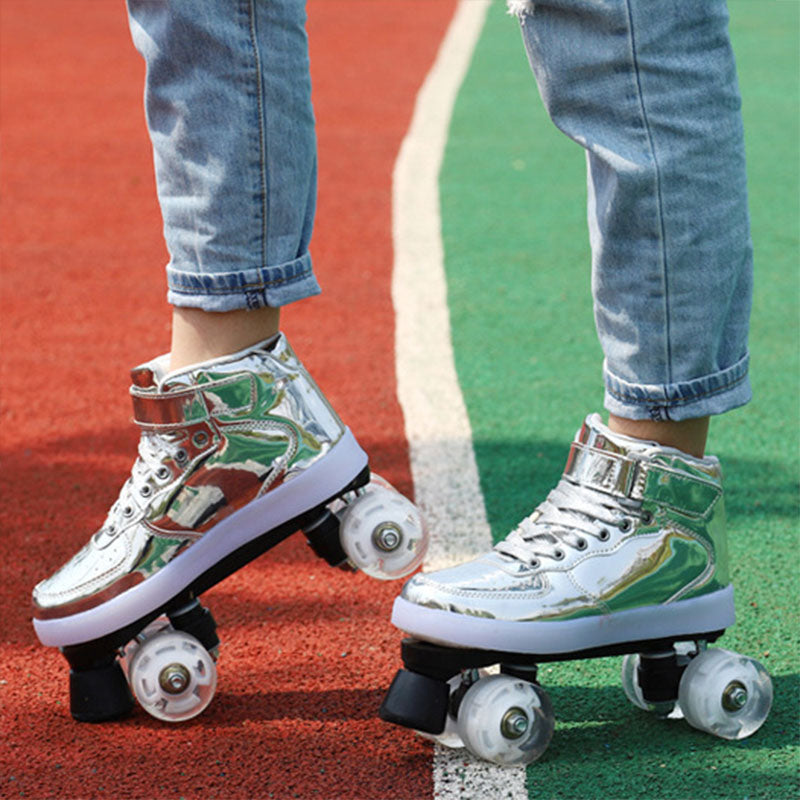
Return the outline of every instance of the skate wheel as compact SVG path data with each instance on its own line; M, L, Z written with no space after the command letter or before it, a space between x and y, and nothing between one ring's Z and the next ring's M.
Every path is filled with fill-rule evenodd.
M638 670L640 659L639 654L628 654L623 658L621 670L621 684L627 698L634 706L644 710L650 710L650 704L645 701L638 680Z
M681 679L679 689L679 702L687 721L694 727L722 738L734 740L745 738L756 732L767 718L772 702L772 682L765 668L755 660L721 648L704 650L689 663Z
M417 730L416 732L424 738L428 739L442 746L452 749L465 748L464 742L459 734L457 720L450 712L446 717L444 730L441 733L435 734ZM461 687L464 685L464 675L460 673L451 678L448 682L450 697L460 691L467 691ZM487 676L489 673L484 668L478 671L478 679Z
M340 539L343 548L353 566L374 577L385 580L397 579L409 574L421 565L427 546L428 535L423 520L416 506L376 475L371 482L340 511Z
M162 615L148 624L144 629L137 634L135 638L125 645L120 658L120 664L130 684L130 665L136 653L144 643L158 634L164 631L170 631L174 630L169 620L166 615Z
M458 712L457 730L466 747L476 756L500 765L522 765L531 763L539 758L549 745L554 729L554 716L550 700L543 689L527 681L505 675L489 675L474 683L465 694Z
M134 696L148 713L161 720L176 722L187 720L199 714L209 705L216 688L216 667L212 657L192 635L169 628L165 628L140 642L128 663L128 677Z
M621 670L621 684L627 698L637 708L653 713L660 718L679 719L684 717L679 703L670 701L655 703L648 702L644 697L638 680L638 670L641 660L639 654L627 654L623 659ZM678 646L676 650L681 651Z

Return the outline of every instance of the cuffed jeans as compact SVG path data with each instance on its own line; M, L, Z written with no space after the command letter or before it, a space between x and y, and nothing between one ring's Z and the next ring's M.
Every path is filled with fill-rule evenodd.
M509 0L520 19L524 42L546 106L555 124L586 149L588 164L588 218L593 257L592 281L597 329L605 356L606 408L622 417L678 420L720 413L749 400L747 337L752 287L752 255L747 207L740 105L724 0ZM155 157L157 184L170 260L167 270L170 303L214 311L282 305L319 292L308 253L316 193L316 155L303 0L128 0L132 36L147 65L145 106Z
M305 0L127 0L133 41L146 61L145 111L154 153L157 187L170 259L167 269L168 299L173 305L215 311L283 305L319 292L308 251L316 200L316 145L305 21Z
M592 280L596 326L605 357L606 408L619 416L636 419L677 420L721 413L749 401L747 340L752 290L752 263L739 92L729 39L726 0L546 0L529 3L511 0L509 7L519 13L524 43L544 102L555 125L586 149L588 168L588 218L593 259Z

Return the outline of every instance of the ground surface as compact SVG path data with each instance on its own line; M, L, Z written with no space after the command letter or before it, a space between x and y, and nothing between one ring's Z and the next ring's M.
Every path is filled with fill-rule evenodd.
M65 662L34 639L28 605L31 587L78 549L103 518L134 458L136 434L130 423L127 370L168 347L168 315L161 272L165 257L141 106L142 64L129 42L123 5L99 0L5 0L0 7L3 267L0 321L2 338L0 602L0 797L285 798L420 798L469 795L467 788L435 788L428 743L376 720L376 708L397 664L399 634L386 623L397 587L328 569L295 537L208 593L224 642L217 699L203 716L183 726L166 726L137 711L129 720L102 726L79 726L68 717ZM739 624L723 641L761 659L775 677L776 709L757 737L736 744L713 740L680 724L662 724L630 708L618 689L618 659L546 669L559 723L552 748L526 775L531 798L797 797L798 359L798 5L734 0L730 5L744 100L757 276L752 343L755 402L714 427L709 448L725 462ZM585 413L600 409L602 400L588 286L582 154L551 129L540 107L513 22L494 4L456 106L441 182L444 243L457 370L472 425L482 487L493 533L500 537L526 513L559 476L567 442ZM367 449L375 468L407 492L413 491L393 363L391 171L419 89L452 15L454 0L311 0L309 26L320 145L320 201L312 255L325 292L284 317L291 341ZM523 356L505 343L529 343Z

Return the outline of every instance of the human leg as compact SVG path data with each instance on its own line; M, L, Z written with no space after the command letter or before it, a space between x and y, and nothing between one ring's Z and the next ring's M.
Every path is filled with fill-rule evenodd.
M141 433L137 460L103 524L74 558L34 589L34 628L43 644L62 647L72 669L72 712L77 718L95 721L124 714L132 706L116 658L119 650L163 613L178 630L203 628L202 646L214 650L214 626L197 606L197 596L296 530L303 529L314 550L333 565L349 561L386 578L411 572L424 550L424 532L410 503L384 488L378 514L388 511L387 536L369 538L386 518L375 519L357 554L340 535L339 512L351 522L370 510L369 494L354 496L370 480L366 456L278 330L280 306L318 292L307 249L313 220L316 166L302 0L188 0L178 3L131 0L129 4L133 37L147 64L146 109L170 263L167 269L169 297L174 306L172 351L132 370L134 416ZM171 719L200 712L204 706L194 700L191 681L173 694L172 677L184 681L180 668L155 677L154 710L182 706Z
M677 421L665 420L631 419L610 413L608 424L610 430L634 438L646 441L655 441L665 446L674 448L691 455L700 458L704 455L710 420L708 416Z
M724 0L699 4L662 4L646 0L592 3L573 0L527 4L520 17L523 39L546 106L555 124L586 149L588 168L588 217L593 261L592 282L597 330L605 356L606 407L614 415L628 419L681 420L722 413L749 400L747 341L752 280L752 249L749 232L740 104Z
M173 368L234 352L276 334L279 326L279 306L320 291L311 271L309 244L314 217L316 182L316 149L313 110L311 106L304 1L292 0L270 3L246 1L230 4L201 0L176 5L131 0L129 7L132 36L147 65L145 108L153 147L158 191L170 260L167 270L170 303L174 306L171 351Z
M219 2L215 0L193 0L177 4L154 0L129 0L132 39L147 63L145 110L153 148L158 192L170 260L167 269L168 299L174 306L216 311L279 306L319 292L308 251L315 207L316 179L316 151L303 0Z
M189 307L173 307L172 334L170 354L170 371L241 350L248 346L275 336L280 329L280 309L266 306L256 309L239 309L222 312L211 312Z
M675 641L696 640L696 652L734 621L733 593L729 580L721 467L713 456L703 457L709 417L747 402L747 338L752 262L747 216L739 102L727 33L724 3L674 4L547 0L512 4L520 10L523 34L544 102L557 125L586 149L589 169L589 211L596 321L605 356L606 406L611 416L608 427L596 416L589 416L572 443L562 479L544 502L490 553L458 567L413 577L395 604L393 622L420 642L405 644L404 660L412 676L399 676L397 687L415 687L429 701L442 694L442 681L460 670L500 662L511 676L535 675L534 663L653 647L672 652ZM384 718L417 727L426 723L398 699L407 689L393 688L384 707ZM531 761L542 751L532 744L528 754L514 750L512 758ZM425 730L440 734L443 717ZM464 683L448 707L459 704Z

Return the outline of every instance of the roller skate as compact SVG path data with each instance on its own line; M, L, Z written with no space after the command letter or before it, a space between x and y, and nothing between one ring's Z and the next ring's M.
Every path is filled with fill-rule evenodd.
M595 415L588 418L574 440L561 481L540 506L488 554L456 567L413 577L395 602L392 623L410 635L402 644L403 669L398 672L379 710L384 720L412 728L448 746L466 746L475 756L503 765L530 764L543 754L554 732L554 711L537 677L537 666L542 663L622 655L622 686L631 703L665 718L683 716L691 726L730 740L752 735L767 718L772 698L771 680L763 667L754 660L720 648L709 648L734 621L733 589L729 580L721 468L714 456L698 459L673 449L611 433Z
M34 627L42 644L60 647L70 666L70 701L72 716L85 722L118 718L133 709L133 696L155 717L175 721L191 718L206 708L214 694L219 641L214 620L198 599L203 592L300 529L316 553L332 565L357 567L376 577L390 579L410 574L421 563L428 537L417 509L384 481L370 474L366 456L294 354L283 334L238 353L167 374L166 355L132 370L134 418L141 431L137 461L102 526L67 564L33 590Z

